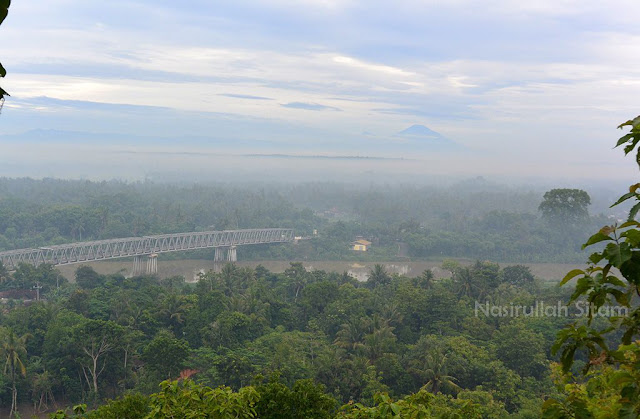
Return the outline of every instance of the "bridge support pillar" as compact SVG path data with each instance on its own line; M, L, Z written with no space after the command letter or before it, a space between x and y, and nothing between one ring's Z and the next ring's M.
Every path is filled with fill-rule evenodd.
M146 272L148 275L152 275L157 274L158 270L157 263L157 259L158 255L156 254L152 254L148 256L147 263L147 267Z
M153 254L147 255L134 256L133 267L133 276L145 275L152 275L158 273L157 262L158 254Z
M145 257L143 256L134 256L133 266L133 270L132 272L133 276L137 276L142 275L146 272L145 261Z
M220 247L216 247L214 250L214 263L219 263L224 262L225 258L224 253L224 248Z
M214 271L219 272L224 264L228 263L237 262L237 246L228 246L226 247L216 247L214 253Z
M236 246L230 246L227 250L227 262L236 262L237 260L237 250Z

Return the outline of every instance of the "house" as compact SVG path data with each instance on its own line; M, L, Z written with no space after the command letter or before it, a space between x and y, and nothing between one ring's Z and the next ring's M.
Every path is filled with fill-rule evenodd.
M371 242L363 239L359 239L351 243L353 251L359 251L366 252L371 245Z

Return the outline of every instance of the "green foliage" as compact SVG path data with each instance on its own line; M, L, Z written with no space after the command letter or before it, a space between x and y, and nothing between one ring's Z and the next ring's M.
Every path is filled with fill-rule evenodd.
M386 285L391 281L391 277L382 264L375 264L373 268L370 269L367 281L367 286L374 288L380 285Z
M493 263L477 261L473 266L458 267L453 271L452 280L454 283L457 294L461 297L466 297L470 299L480 300L484 298L491 289L495 289L502 281L500 269L498 265Z
M128 394L120 398L106 402L107 403L93 411L89 412L84 416L88 419L137 419L144 418L150 411L150 398L139 394L135 393L133 394Z
M316 384L311 380L299 380L290 388L280 381L278 375L274 374L266 383L258 385L256 389L260 397L256 405L256 412L258 418L273 419L285 418L292 419L328 419L332 418L337 405L336 400L326 394L324 386Z
M543 199L538 208L542 213L543 217L548 220L559 226L572 225L586 220L588 216L588 207L591 203L591 199L586 191L578 189L552 189L544 194Z
M187 419L196 418L227 419L235 418L242 419L257 418L255 406L259 399L259 395L253 387L244 387L236 393L227 387L212 388L196 384L191 380L187 379L182 381L165 381L161 383L161 392L150 395L150 412L146 417L147 419L174 418L183 418Z
M630 127L630 132L619 139L616 145L616 147L623 145L625 145L624 149L625 155L627 155L634 150L637 146L640 139L640 115L632 120L629 120L622 124L617 128L622 129L625 127ZM640 167L640 154L636 154L636 161ZM626 195L623 196L615 205L627 199ZM630 193L634 193L637 188L632 187L630 189ZM637 152L640 153L640 148Z
M342 411L337 418L360 419L372 419L413 418L417 419L442 418L459 419L474 418L495 418L504 417L506 413L499 403L495 403L489 393L468 392L457 398L441 395L435 395L423 389L416 393L395 401L385 393L376 395L374 407L367 407L359 403L353 403L343 406Z
M637 338L640 331L640 308L637 304L638 287L640 283L640 224L634 220L640 204L640 197L636 192L640 184L630 186L628 193L621 197L614 206L632 198L637 201L629 213L629 221L620 225L606 226L589 238L583 248L604 242L608 243L589 257L589 265L585 270L576 269L565 275L562 285L577 277L575 288L570 301L584 299L590 306L586 324L574 323L558 333L558 338L552 349L554 353L560 351L562 374L567 374L580 354L586 354L586 363L582 371L587 374L583 383L569 383L570 376L559 377L557 381L566 383L562 390L564 398L548 400L544 405L545 415L549 417L637 417L640 413L640 391L638 387L640 380L639 348ZM619 128L630 126L631 132L619 139L616 147L626 144L624 151L627 155L636 148L640 139L640 117L622 124ZM600 309L613 305L625 308L629 315L621 310L607 319L607 327L598 326ZM618 277L616 271L620 273L622 280Z
M190 349L188 344L185 340L176 339L171 332L164 330L160 330L144 349L141 358L145 363L148 370L159 375L163 379L177 377L180 371L184 368L186 359L188 358Z
M514 265L503 268L503 278L506 283L517 286L522 286L534 283L535 277L531 272L529 267L522 265Z
M75 280L77 285L82 288L86 289L90 289L95 288L103 284L105 280L104 276L97 273L92 267L88 266L81 266L76 269L75 276Z
M36 267L30 264L20 263L16 271L11 274L5 272L4 276L5 280L0 283L0 289L4 290L15 289L21 289L19 290L29 289L36 285L41 286L40 292L43 297L50 292L57 289L67 281L52 265L46 264L42 264Z
M549 399L543 404L544 418L636 418L640 413L638 406L640 400L637 383L640 382L640 371L638 361L639 345L622 346L618 353L628 359L618 369L604 364L589 371L582 380L576 382L573 377L562 372L559 365L556 374L556 382L563 397Z
M24 377L27 371L23 359L26 359L26 342L30 335L28 334L18 337L13 330L3 328L0 332L0 356L4 361L4 373L8 375L11 381L12 396L11 400L10 417L17 413L17 388L16 383L20 375Z
M543 376L547 369L544 344L545 342L541 335L526 328L524 324L515 322L502 328L497 332L496 341L497 343L496 352L499 358L506 366L522 376L529 376L540 378Z
M438 394L428 409L462 410L471 399L477 410L486 403L511 412L536 411L532 401L556 391L547 378L544 345L560 324L527 318L516 322L474 316L473 308L457 280L433 280L427 271L420 280L396 276L371 288L339 274L320 271L308 272L299 264L293 264L287 273L277 274L265 270L230 267L221 273L209 273L193 286L144 277L126 279L107 275L83 289L64 283L50 301L25 307L12 307L0 319L0 325L9 325L20 335L32 330L26 357L27 379L17 377L18 395L37 397L48 392L63 403L89 402L90 406L100 406L102 398L136 392L147 394L153 392L159 380L182 373L194 376L202 386L226 385L237 391L253 383L256 375L268 376L279 370L281 381L264 384L270 395L256 401L255 407L277 415L276 404L267 402L272 396L302 407L302 394L308 394L310 402L321 404L331 399L369 406L376 394L387 393L395 401L422 389ZM468 267L469 278L487 299L532 300L532 292L544 292L550 298L558 298L554 288L539 290L524 281L506 282L505 270L493 263L478 262ZM524 345L526 360L519 359L515 349ZM332 409L327 406L316 413L322 418ZM25 279L37 271L24 270ZM296 296L295 283L303 285Z

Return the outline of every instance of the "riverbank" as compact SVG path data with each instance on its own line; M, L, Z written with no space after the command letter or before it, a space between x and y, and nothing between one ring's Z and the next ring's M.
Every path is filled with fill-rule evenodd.
M409 262L387 261L365 262L339 261L303 261L303 266L308 270L317 270L347 272L359 280L363 281L367 279L368 272L376 264L382 264L388 272L413 277L420 275L425 269L431 269L436 278L448 277L450 273L441 268L442 261L421 261ZM199 273L205 273L214 268L213 260L201 259L166 260L158 259L158 275L163 278L182 276L189 282L196 282ZM578 264L548 263L528 263L523 265L528 266L536 277L546 281L558 281L563 278L566 273L573 269L584 267ZM86 263L101 274L111 274L120 272L126 276L130 276L133 265L131 261L112 260L108 261ZM280 273L290 266L289 261L238 261L237 266L255 267L261 265L273 272ZM74 281L74 273L79 265L69 265L57 267L69 281ZM474 263L472 261L460 260L461 265ZM513 263L499 264L503 267L513 265Z

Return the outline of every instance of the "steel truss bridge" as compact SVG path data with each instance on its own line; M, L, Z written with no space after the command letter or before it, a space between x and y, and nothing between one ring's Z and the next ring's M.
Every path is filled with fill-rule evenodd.
M236 261L236 246L256 244L285 243L294 241L293 229L272 228L268 229L254 229L196 232L158 235L74 243L29 249L23 249L0 252L0 260L7 269L15 270L21 262L33 265L48 264L56 266L121 258L134 257L134 271L141 271L143 267L142 258L148 256L147 273L153 273L158 270L155 260L158 254L209 248L216 248L215 258L220 261ZM223 250L227 250L227 258L221 256Z

